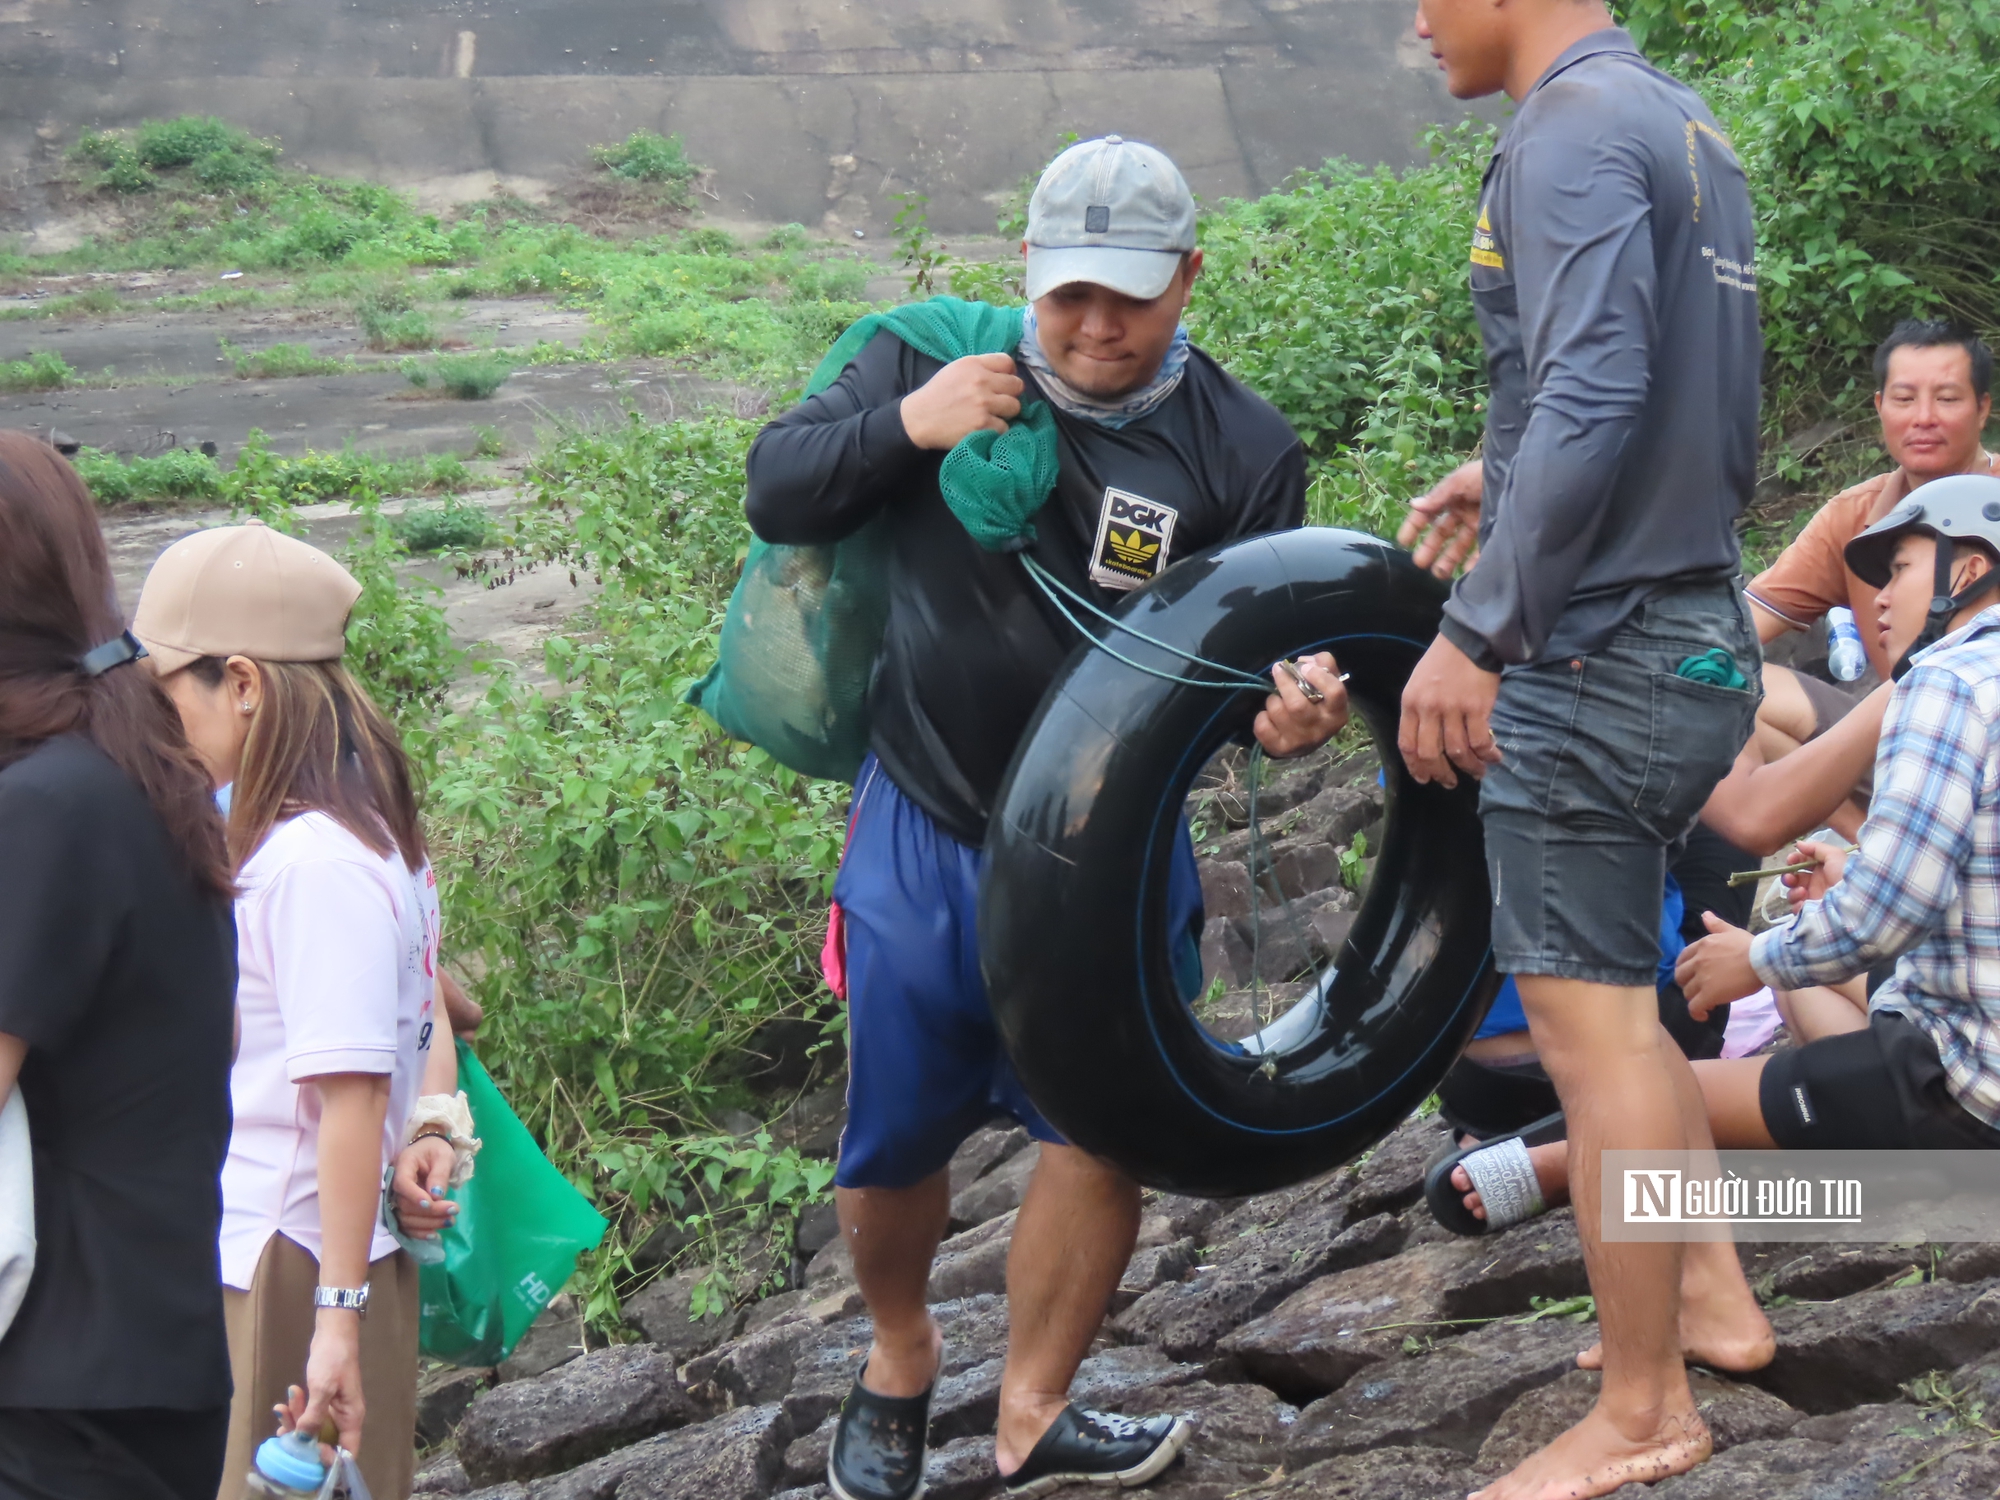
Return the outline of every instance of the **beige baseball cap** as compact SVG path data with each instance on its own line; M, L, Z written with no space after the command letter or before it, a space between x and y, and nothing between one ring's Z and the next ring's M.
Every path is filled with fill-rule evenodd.
M241 655L261 660L293 662L333 660L343 655L345 624L362 587L346 569L322 551L254 520L241 525L213 528L185 537L165 550L147 574L131 629L145 646L155 673L165 676L202 657Z

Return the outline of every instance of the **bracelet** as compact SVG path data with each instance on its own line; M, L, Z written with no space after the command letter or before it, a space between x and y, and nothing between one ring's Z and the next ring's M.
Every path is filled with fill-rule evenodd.
M327 1308L353 1311L365 1317L369 1296L369 1285L365 1283L359 1288L338 1288L321 1285L314 1288L314 1308L319 1309Z
M449 1131L443 1128L431 1127L419 1130L413 1134L407 1144L412 1146L423 1139L432 1138L439 1139L451 1145L451 1135Z

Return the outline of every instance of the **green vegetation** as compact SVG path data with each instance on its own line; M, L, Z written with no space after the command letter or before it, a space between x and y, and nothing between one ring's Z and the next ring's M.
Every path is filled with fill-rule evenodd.
M655 189L664 205L684 210L693 207L695 186L703 170L688 158L679 135L663 136L648 130L638 130L618 144L593 148L592 158L612 176L629 183L643 184Z
M411 384L420 390L429 390L434 383L444 395L463 400L490 399L514 372L517 363L509 354L490 353L438 355L428 366L410 358L402 362L401 369Z
M412 553L432 552L448 549L475 549L485 545L493 529L485 512L476 506L449 500L443 504L409 508L392 523L397 536Z
M254 351L244 351L224 337L219 342L223 357L228 360L239 378L271 379L343 373L353 368L351 361L314 354L309 347L301 343L282 342Z
M72 382L77 374L61 356L50 351L37 351L29 354L25 359L0 363L0 392L21 392L58 389Z
M368 348L379 351L393 352L434 348L438 340L431 316L426 312L413 306L409 288L403 284L391 283L368 290L357 301L357 314Z
M125 458L85 447L72 462L98 501L104 505L169 501L206 501L264 511L365 494L379 496L456 491L470 487L471 477L461 460L449 454L406 460L387 460L347 450L334 453L310 452L294 457L272 453L265 435L253 428L232 469L224 470L211 458L193 449L174 449L160 455Z

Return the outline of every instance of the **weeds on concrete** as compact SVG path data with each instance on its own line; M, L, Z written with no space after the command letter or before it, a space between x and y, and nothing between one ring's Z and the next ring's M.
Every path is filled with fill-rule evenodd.
M439 393L458 400L489 400L515 371L518 363L511 354L502 352L439 355L427 365L411 358L404 360L400 367L410 384L420 390L436 389Z
M223 358L229 361L237 377L245 379L271 379L349 373L355 368L351 360L319 355L302 343L277 343L258 350L242 350L225 337L218 340Z
M77 374L58 354L48 351L36 351L21 360L0 362L0 390L9 393L59 389L75 381Z

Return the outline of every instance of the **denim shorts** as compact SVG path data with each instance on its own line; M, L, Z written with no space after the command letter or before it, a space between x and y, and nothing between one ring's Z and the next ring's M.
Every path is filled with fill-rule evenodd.
M1652 989L1659 955L1659 922L1668 852L1678 847L1751 732L1758 700L1759 642L1737 582L1688 586L1654 597L1635 611L1600 650L1505 672L1491 722L1503 760L1484 775L1479 799L1493 901L1492 942L1500 971ZM1681 662L1719 647L1729 652L1751 685L1748 689L1718 687L1676 675Z

